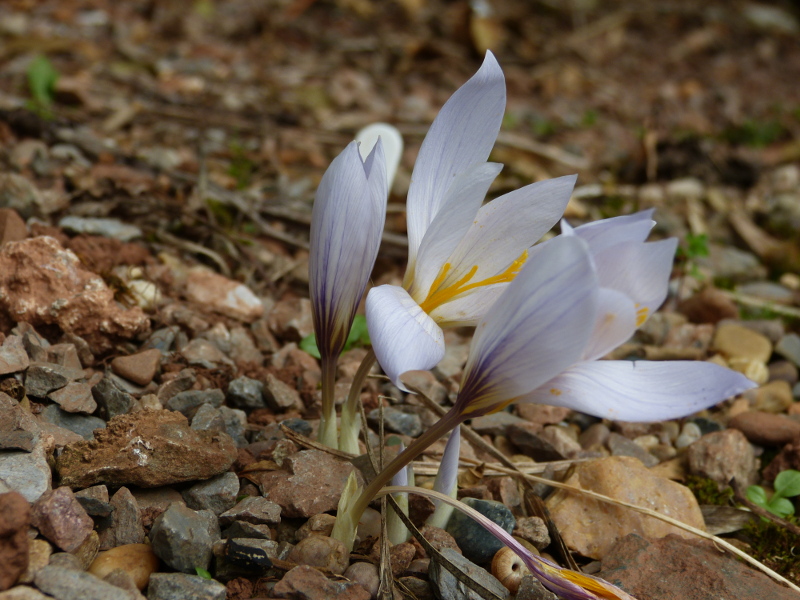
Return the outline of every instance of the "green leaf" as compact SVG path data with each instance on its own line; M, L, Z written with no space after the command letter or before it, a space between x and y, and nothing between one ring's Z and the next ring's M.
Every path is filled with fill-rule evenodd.
M746 492L746 496L749 501L755 504L764 508L767 508L768 502L766 491L762 486L752 485L747 488Z
M354 347L362 346L370 344L369 332L367 326L366 317L362 315L356 315L355 317L345 345L345 350L348 350Z
M301 349L319 360L321 357L316 341L315 334L312 333L302 339L299 345L300 349Z
M774 482L774 486L776 493L783 497L791 497L800 495L800 471L791 469L780 472Z
M30 92L35 102L42 107L48 107L53 103L55 85L58 79L59 74L50 61L44 55L38 55L30 64L27 71L27 75Z
M774 514L784 519L793 515L795 511L793 503L786 498L774 497L765 508Z
M212 577L209 571L200 567L195 567L196 574L201 577L205 579L212 579Z

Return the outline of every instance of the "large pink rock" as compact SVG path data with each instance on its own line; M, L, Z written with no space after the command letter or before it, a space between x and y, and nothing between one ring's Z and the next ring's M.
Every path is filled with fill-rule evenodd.
M0 495L0 591L5 590L12 586L23 572L27 569L29 557L28 551L29 541L27 534L30 518L30 505L20 493L10 492Z
M0 317L6 324L26 321L34 326L57 325L62 331L82 336L97 353L111 348L116 338L129 339L149 329L149 318L137 307L126 309L116 302L113 290L109 288L101 277L85 268L77 256L52 237L42 236L17 242L8 242L0 250Z

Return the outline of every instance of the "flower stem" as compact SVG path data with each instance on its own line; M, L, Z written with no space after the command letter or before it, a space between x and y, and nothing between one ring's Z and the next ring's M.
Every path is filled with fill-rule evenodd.
M390 462L372 481L362 492L353 507L351 513L352 523L358 523L364 511L378 491L391 480L394 475L424 452L427 448L449 431L460 424L463 419L462 415L456 409L452 409Z
M334 401L336 362L336 358L323 356L321 360L322 386L321 390L322 394L322 411L318 434L318 440L322 443L330 447L335 448L337 439L336 430L336 421Z
M360 420L360 414L358 410L358 401L366 379L376 360L374 352L371 348L362 361L355 375L349 391L347 399L341 414L341 435L339 445L339 450L359 455L358 437L361 425Z

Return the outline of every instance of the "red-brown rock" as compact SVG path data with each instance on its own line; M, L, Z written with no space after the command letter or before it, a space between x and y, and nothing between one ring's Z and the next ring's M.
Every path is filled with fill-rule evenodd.
M291 570L273 587L273 596L277 598L290 598L294 600L317 600L325 598L335 598L339 600L370 600L371 596L369 592L360 585L356 583L344 581L332 581L328 579L319 571L313 567L302 565Z
M144 386L150 383L156 375L162 356L161 351L157 349L150 349L132 355L116 357L111 363L111 368L113 372L122 377L139 385Z
M27 568L29 555L28 550L29 542L27 532L30 521L30 505L21 494L14 492L0 494L0 591L5 590L12 586Z
M774 414L757 411L748 411L737 415L730 419L729 427L740 430L751 443L767 446L778 446L788 443L800 435L800 423L782 414Z
M78 501L69 487L60 487L44 493L34 505L32 513L32 523L44 537L65 551L70 552L76 549L83 543L93 530L94 523Z

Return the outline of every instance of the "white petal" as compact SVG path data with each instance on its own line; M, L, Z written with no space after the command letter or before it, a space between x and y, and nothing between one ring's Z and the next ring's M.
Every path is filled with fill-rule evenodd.
M506 93L503 73L491 52L487 52L484 62L478 72L460 88L453 95L445 104L434 121L422 145L413 171L407 199L408 215L409 263L413 264L416 260L417 252L427 229L440 208L445 195L455 176L467 170L470 166L487 160L499 131L505 107Z
M636 330L636 321L637 317L635 304L626 294L606 288L601 288L599 292L597 317L591 337L582 355L582 360L589 361L594 360L603 356L630 338Z
M475 264L479 267L474 279L481 280L502 272L527 249L535 244L557 221L564 211L571 195L577 176L571 175L532 184L499 197L480 208L474 222L452 255L453 279L458 279L458 274L466 272Z
M626 294L637 304L642 311L639 325L662 304L667 295L670 276L678 239L670 239L647 243L626 243L610 246L598 253L593 255L598 273L599 286L617 290Z
M552 240L537 253L538 262L527 264L496 302L485 318L476 329L465 371L464 381L457 403L465 414L481 414L536 388L576 362L586 345L595 322L598 290L595 273L585 243L575 237L563 236Z
M644 242L648 236L655 223L652 219L653 209L649 209L632 214L600 220L583 225L576 228L564 227L566 223L562 221L562 230L565 234L569 232L580 237L589 244L590 250L594 253L600 252L606 247L624 242Z
M410 290L411 295L421 302L426 296L431 285L437 277L442 266L449 258L452 253L471 226L491 184L503 166L496 163L482 163L473 166L467 171L458 175L448 191L441 208L432 221L419 248L413 279L413 285Z
M385 217L386 195L378 193L379 186L373 185L368 180L356 143L353 142L333 161L323 177L318 188L312 213L309 266L309 285L318 344L322 353L338 353L347 336L353 316L363 294L375 260ZM379 145L372 154L373 172L378 173L384 170L382 153Z
M674 361L666 362L644 361L594 361L576 365L519 400L568 407L594 416L616 420L645 422L679 418L707 408L757 385L741 374L712 363L696 361Z
M355 135L355 140L360 142L359 151L365 159L380 138L384 149L388 188L391 189L402 154L403 150L403 140L402 136L396 127L386 123L374 123L362 129Z
M429 313L432 318L444 328L463 326L475 326L479 320L484 317L509 284L501 283L478 288L454 299L444 303L434 309Z
M444 356L445 349L443 331L418 305L402 287L383 285L372 289L367 295L366 308L367 323L371 341L377 359L386 374L400 389L407 390L398 379L400 375L410 370L427 370L433 368Z

